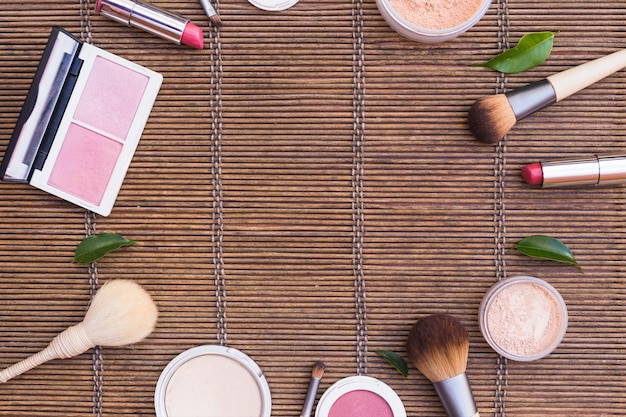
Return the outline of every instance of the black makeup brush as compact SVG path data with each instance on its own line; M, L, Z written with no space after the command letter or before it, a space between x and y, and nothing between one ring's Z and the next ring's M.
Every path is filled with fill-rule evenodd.
M469 334L462 324L452 316L443 314L434 314L421 319L415 323L408 337L407 349L409 358L418 370L432 382L449 417L479 417L469 382L465 373L469 351Z
M505 136L512 127L523 118L554 103L558 102L625 67L626 67L626 50L621 50L611 54L566 70L550 76L545 79L504 94L488 96L478 99L470 108L468 121L471 132L479 141L486 143L495 143Z
M309 417L311 413L316 396L320 381L322 377L325 370L325 365L322 361L317 361L314 365L312 371L310 383L306 398L304 403L303 410L300 417Z

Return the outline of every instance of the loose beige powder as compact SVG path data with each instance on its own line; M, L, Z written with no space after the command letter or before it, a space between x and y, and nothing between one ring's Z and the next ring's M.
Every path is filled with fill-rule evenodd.
M490 335L494 342L502 349L514 355L526 357L537 354L547 349L559 337L563 316L557 300L553 294L540 285L532 283L518 283L503 287L490 304L487 314L487 324Z
M392 7L407 21L419 27L438 30L450 28L454 27L470 19L480 7L482 0L389 0Z

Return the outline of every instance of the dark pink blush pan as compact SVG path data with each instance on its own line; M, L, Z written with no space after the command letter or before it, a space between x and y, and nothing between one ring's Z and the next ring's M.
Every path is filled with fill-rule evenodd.
M386 400L379 395L371 391L365 390L357 390L348 392L337 399L331 407L328 417L394 417L392 409Z
M321 397L316 407L315 417L406 417L406 412L401 400L392 388L380 380L368 376L359 375L344 378L336 382L327 389Z

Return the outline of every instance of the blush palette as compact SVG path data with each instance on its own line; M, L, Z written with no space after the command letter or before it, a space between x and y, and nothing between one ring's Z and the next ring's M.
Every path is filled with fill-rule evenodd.
M63 29L54 27L0 168L3 181L28 183L42 190L99 214L106 216L110 214L154 103L162 82L162 76L153 71L89 44L84 44Z

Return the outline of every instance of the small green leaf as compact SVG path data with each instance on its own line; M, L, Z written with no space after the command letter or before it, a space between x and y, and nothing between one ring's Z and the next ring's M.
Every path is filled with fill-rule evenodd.
M523 36L516 46L501 53L488 61L472 65L475 66L485 67L505 73L509 74L522 72L537 66L544 62L550 55L553 45L554 38L558 32L535 32Z
M557 261L571 264L580 267L573 254L569 248L564 243L557 239L549 236L541 235L533 235L520 240L515 246L515 248L525 255L532 257Z
M74 263L87 264L94 262L100 259L108 253L118 249L121 247L134 244L136 241L127 239L115 233L99 233L87 237L77 246L73 260Z
M385 350L375 350L374 352L383 358L402 374L406 378L408 375L408 365L406 361L398 354L394 352Z

